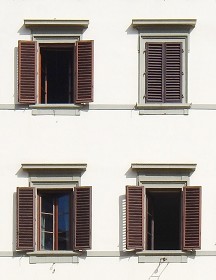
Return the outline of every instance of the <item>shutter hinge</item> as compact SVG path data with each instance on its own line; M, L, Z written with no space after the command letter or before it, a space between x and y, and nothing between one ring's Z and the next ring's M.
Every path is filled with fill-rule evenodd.
M184 49L182 49L182 53L184 53Z
M184 95L182 95L182 98L184 98Z
M184 72L180 73L183 75L184 75Z

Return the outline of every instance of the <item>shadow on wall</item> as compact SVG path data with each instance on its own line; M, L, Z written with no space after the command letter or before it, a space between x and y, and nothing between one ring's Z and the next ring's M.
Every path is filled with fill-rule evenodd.
M121 195L120 197L119 195L119 251L125 251L126 249L126 197L125 195Z

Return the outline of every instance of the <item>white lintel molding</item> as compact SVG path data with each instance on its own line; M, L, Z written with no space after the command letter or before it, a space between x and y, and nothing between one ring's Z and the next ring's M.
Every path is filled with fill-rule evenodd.
M132 26L137 29L141 29L156 28L154 29L163 28L173 28L178 29L179 27L184 29L190 31L195 27L196 23L196 19L133 19L132 22Z
M88 164L76 163L72 164L68 163L56 164L50 164L45 163L41 164L28 164L24 163L26 164L22 164L22 169L29 172L33 171L48 170L56 170L73 171L77 170L82 171L86 171L87 165Z
M32 29L37 28L41 28L52 27L56 28L57 27L76 28L80 28L83 29L87 28L89 24L89 20L76 20L58 19L25 19L24 22L25 27Z
M185 163L178 164L174 163L174 164L169 163L165 164L159 164L151 163L153 164L137 163L132 163L131 166L132 169L135 170L141 170L145 171L154 170L188 170L191 174L196 168L196 164L183 164Z

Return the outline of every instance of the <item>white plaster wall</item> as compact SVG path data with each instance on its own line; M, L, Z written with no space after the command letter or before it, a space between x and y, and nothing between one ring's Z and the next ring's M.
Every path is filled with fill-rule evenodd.
M81 116L32 116L30 110L0 110L0 177L1 181L0 198L0 252L15 250L15 197L16 187L29 185L27 175L20 171L21 163L88 163L87 169L82 178L82 185L93 185L93 251L103 251L108 250L117 251L123 249L122 238L121 204L125 193L125 185L136 184L136 174L130 171L131 163L197 163L197 169L191 177L190 185L203 186L202 199L202 250L216 251L216 225L215 221L216 209L215 204L216 190L215 186L216 178L216 134L215 130L216 110L190 110L188 116L140 116L137 111L109 110L81 112ZM0 104L13 104L16 93L16 51L18 39L30 39L29 32L22 27L24 19L56 18L61 19L90 19L89 27L83 35L83 39L95 39L95 104L135 104L138 100L138 32L130 27L133 18L197 18L197 24L190 36L189 71L189 101L195 104L216 104L215 84L216 68L216 54L215 50L216 40L216 1L170 0L146 0L120 1L79 0L65 1L2 0L0 12L0 74ZM8 275L7 279L39 279L60 279L63 272L67 280L74 276L78 279L86 278L121 279L137 278L148 279L156 268L158 264L137 264L137 258L93 258L81 259L79 264L56 264L54 274L50 264L28 265L28 258L6 258L0 257L1 275ZM210 280L215 273L214 267L215 257L198 257L189 260L188 264L169 264L159 279L202 279L208 275Z

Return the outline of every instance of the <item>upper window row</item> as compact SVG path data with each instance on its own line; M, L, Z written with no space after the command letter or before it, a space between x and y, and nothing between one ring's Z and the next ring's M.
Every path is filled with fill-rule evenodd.
M67 23L59 21L34 21L26 20L24 24L32 29L33 41L19 41L18 48L18 64L19 68L18 75L18 97L20 103L35 104L56 104L79 103L87 103L93 101L93 41L85 41L81 40L81 35L83 31L88 25L85 21L76 21ZM195 25L196 20L188 19L184 20L132 20L132 26L139 30L139 105L167 103L172 104L186 104L188 101L187 82L187 68L188 40L189 34ZM71 31L76 33L73 37ZM47 31L42 34L43 30Z

